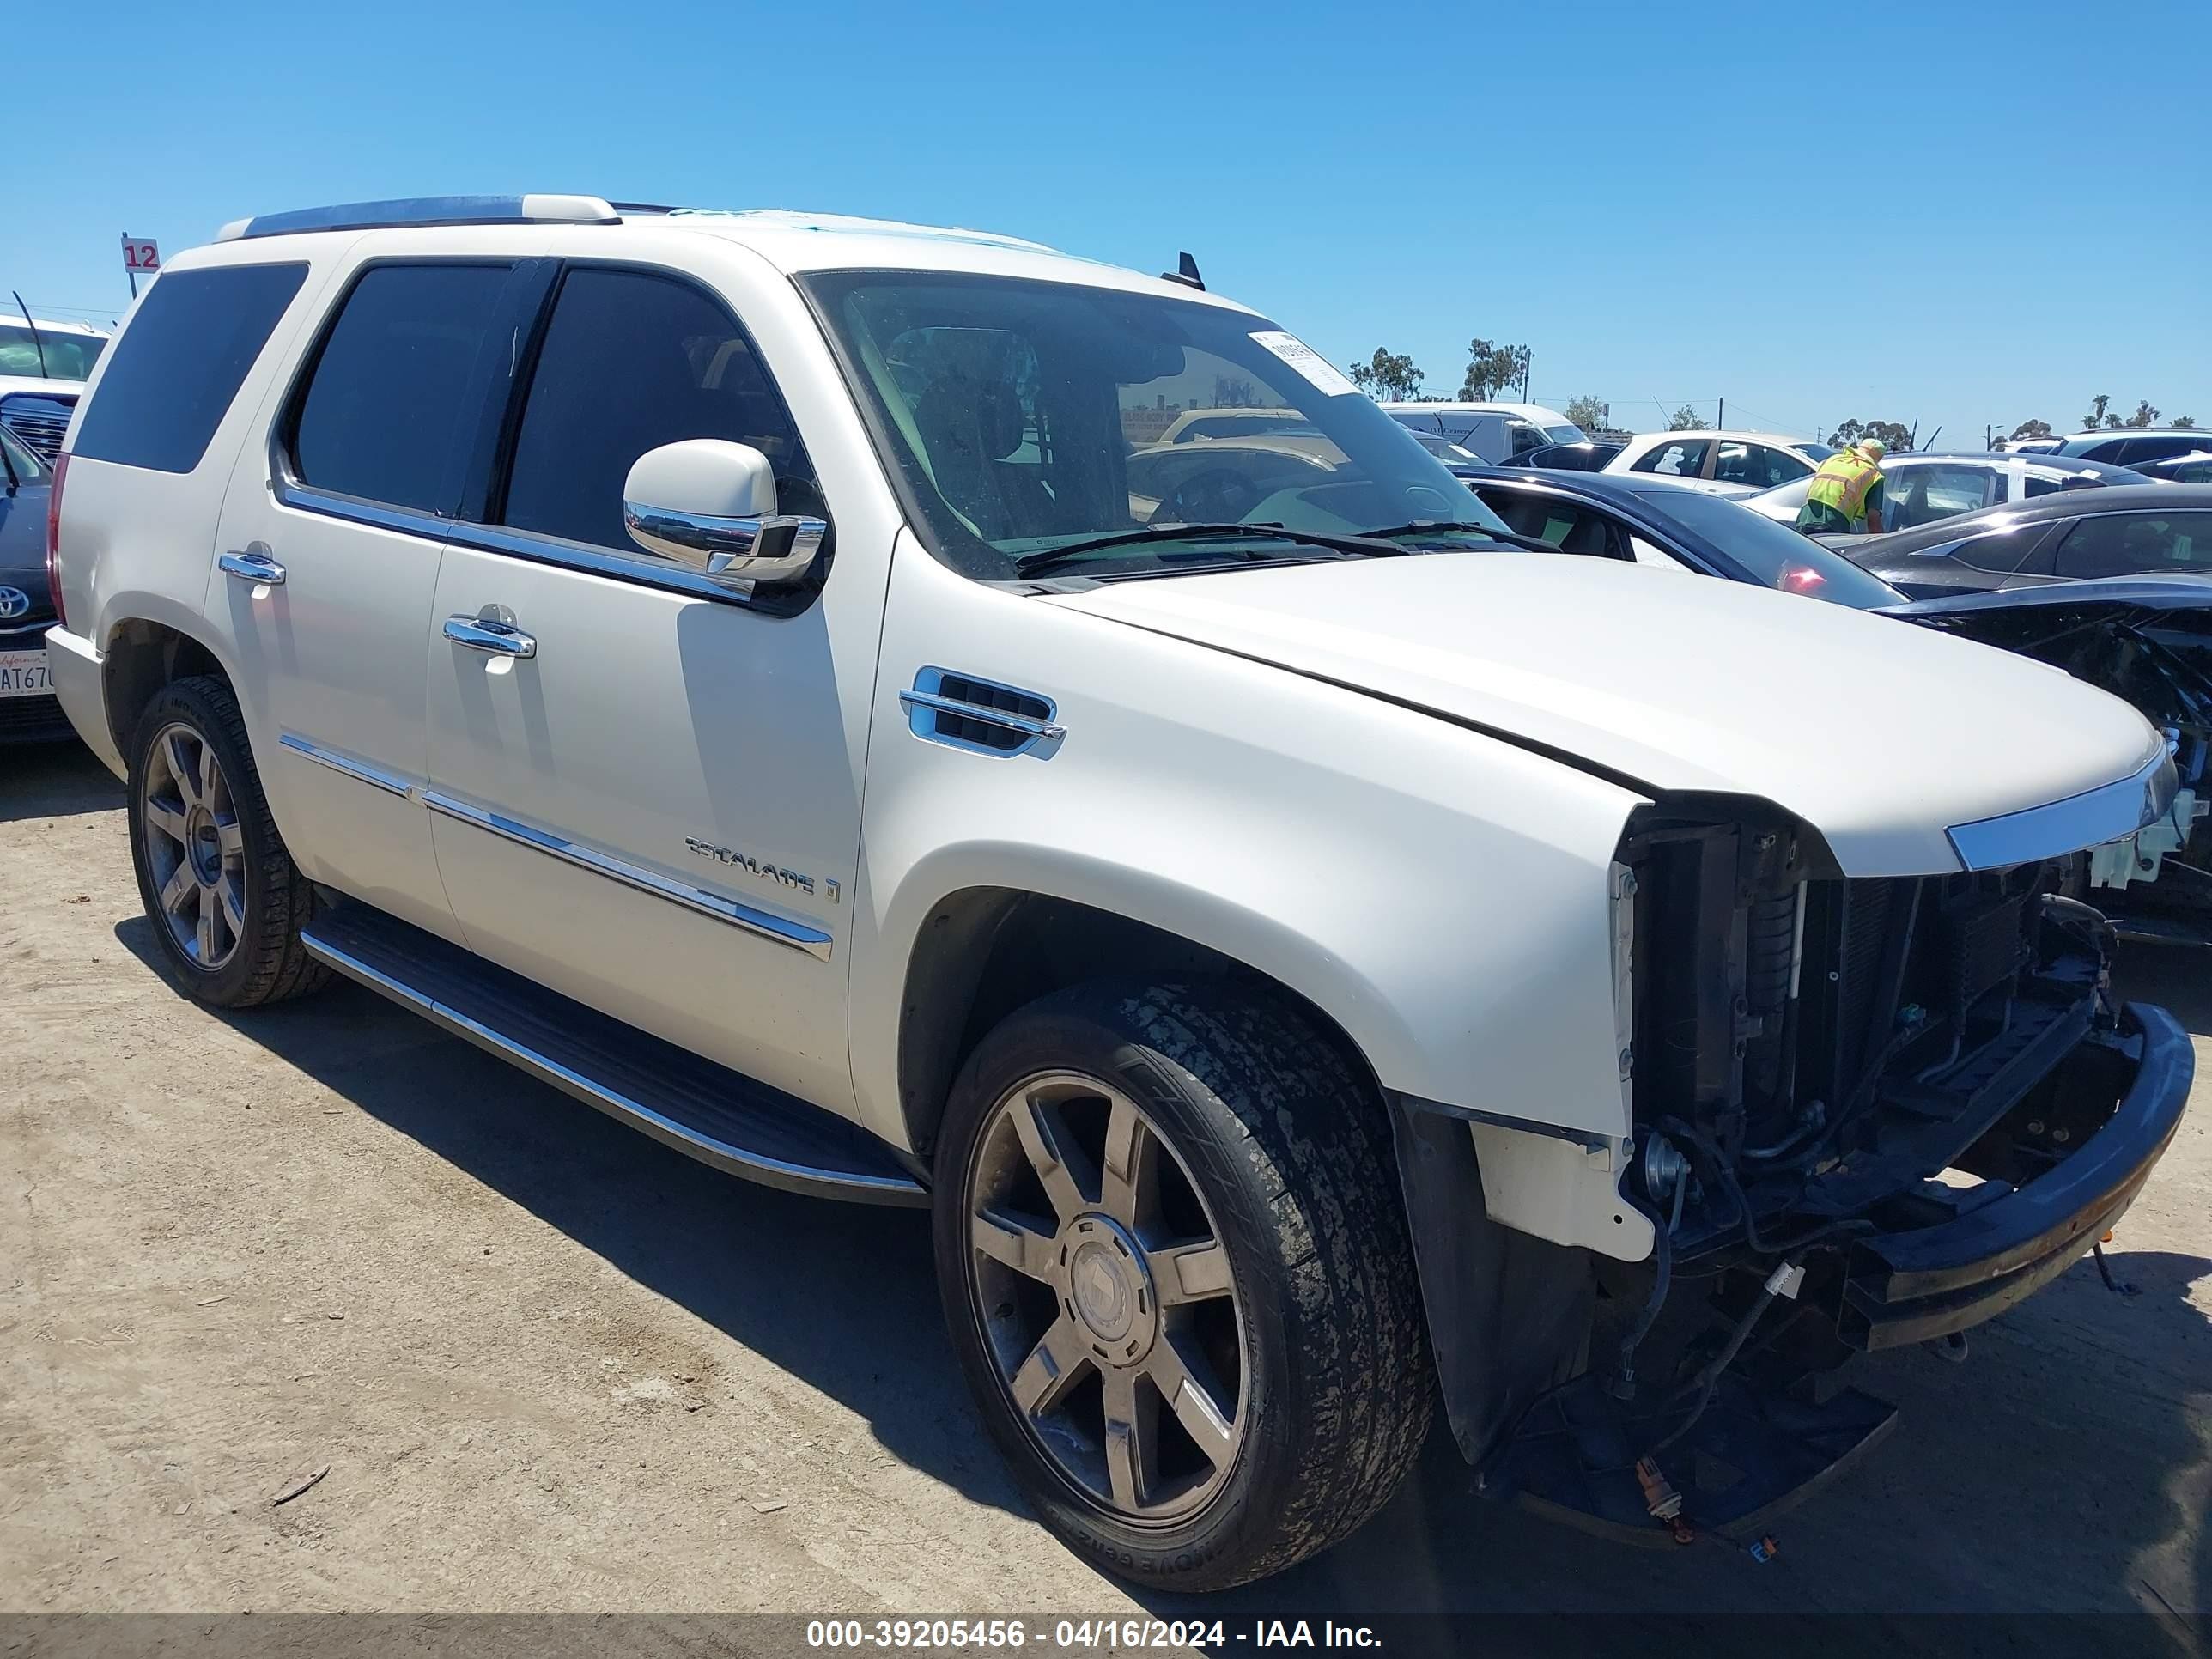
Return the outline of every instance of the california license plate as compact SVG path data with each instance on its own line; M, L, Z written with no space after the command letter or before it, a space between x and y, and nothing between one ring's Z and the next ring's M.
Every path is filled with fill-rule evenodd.
M0 651L0 698L52 695L45 650L41 649Z

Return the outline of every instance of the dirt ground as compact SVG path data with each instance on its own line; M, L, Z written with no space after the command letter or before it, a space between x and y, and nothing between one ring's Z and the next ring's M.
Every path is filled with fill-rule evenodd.
M131 878L117 787L82 750L0 753L0 1611L586 1610L1109 1613L1136 1606L1028 1518L972 1419L940 1327L922 1215L812 1203L719 1176L349 986L283 1009L224 1019L185 1001L158 972ZM1477 1496L1442 1433L1416 1480L1375 1525L1287 1579L1214 1602L1209 1611L1261 1612L1294 1601L1343 1612L2108 1611L2172 1619L2212 1604L2204 1522L2212 1486L2212 1127L2201 1079L2196 1112L2120 1231L2112 1264L2141 1294L2110 1295L2089 1263L1975 1335L1963 1366L1917 1350L1864 1365L1855 1381L1904 1408L1898 1431L1863 1464L1789 1518L1771 1565L1717 1546L1648 1552L1594 1542ZM2172 1006L2212 1059L2212 960L2147 951L2125 965L2129 993ZM281 1507L272 1498L325 1468L322 1480Z

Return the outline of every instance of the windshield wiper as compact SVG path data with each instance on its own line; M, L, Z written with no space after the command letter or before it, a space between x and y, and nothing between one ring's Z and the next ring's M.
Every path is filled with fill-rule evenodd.
M1477 535L1489 540L1539 552L1555 553L1561 550L1541 539L1478 524L1453 521L1415 520L1399 526L1361 532L1364 538L1386 539L1425 532L1462 532Z
M1095 551L1146 543L1212 539L1231 537L1262 538L1321 547L1361 556L1402 556L1407 550L1387 540L1364 535L1339 536L1285 528L1279 524L1231 523L1155 525L1086 539L1021 556L1014 561L1014 574L1023 577L1048 574L1064 563Z

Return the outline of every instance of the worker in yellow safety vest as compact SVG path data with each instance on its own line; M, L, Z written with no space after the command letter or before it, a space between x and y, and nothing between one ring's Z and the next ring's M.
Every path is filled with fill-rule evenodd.
M1879 533L1882 531L1883 474L1879 466L1887 447L1880 440L1867 439L1831 455L1814 474L1804 505L1796 521L1797 529L1810 533Z

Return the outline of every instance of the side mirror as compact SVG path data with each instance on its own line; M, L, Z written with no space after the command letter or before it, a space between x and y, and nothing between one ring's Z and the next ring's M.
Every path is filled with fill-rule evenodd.
M770 462L757 447L720 439L691 439L659 447L638 458L629 471L623 490L623 520L629 534L643 550L743 592L757 583L788 581L803 576L812 568L829 526L823 520L776 513L776 491Z

